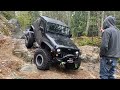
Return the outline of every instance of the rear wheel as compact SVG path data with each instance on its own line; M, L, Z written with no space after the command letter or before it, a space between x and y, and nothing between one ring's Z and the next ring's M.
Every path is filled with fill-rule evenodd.
M32 47L34 42L34 38L32 34L33 33L27 33L29 34L25 35L25 44L27 48L31 48Z

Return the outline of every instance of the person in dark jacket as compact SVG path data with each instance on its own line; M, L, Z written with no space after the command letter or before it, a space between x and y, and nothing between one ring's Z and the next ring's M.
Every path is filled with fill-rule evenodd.
M115 17L109 16L107 17L106 17L103 23L103 28L101 29L102 33L102 40L100 50L100 78L103 79L115 79L114 75L116 71L117 59L120 58L120 30L116 27L115 23L116 25L116 21Z

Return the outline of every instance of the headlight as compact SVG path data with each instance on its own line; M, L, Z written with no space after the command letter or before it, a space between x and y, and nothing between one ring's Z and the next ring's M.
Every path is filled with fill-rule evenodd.
M77 50L75 53L78 57L79 53Z
M59 49L57 49L57 53L60 53L61 50Z

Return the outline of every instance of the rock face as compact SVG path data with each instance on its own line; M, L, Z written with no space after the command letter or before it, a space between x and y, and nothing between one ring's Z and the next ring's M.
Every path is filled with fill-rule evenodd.
M34 54L33 56L34 53L33 53L27 49L24 42L25 42L24 39L14 39L14 45L13 54L20 58L24 58L22 59L25 60L27 62L31 62L33 59Z
M80 56L83 62L90 62L97 63L99 60L100 59L99 56L100 49L97 47L91 46L85 45L87 46L81 46L80 49L82 54L80 55L82 56Z
M11 34L12 29L14 29L14 27L8 23L8 21L5 17L0 14L0 34L1 34L5 35L10 36Z
M20 28L20 24L19 24L18 20L13 18L14 19L11 19L7 22L14 25L18 28Z
M12 37L15 38L20 39L24 34L22 30L21 29L20 24L17 19L13 19L15 18L11 19L7 22L15 27L14 28L12 31Z

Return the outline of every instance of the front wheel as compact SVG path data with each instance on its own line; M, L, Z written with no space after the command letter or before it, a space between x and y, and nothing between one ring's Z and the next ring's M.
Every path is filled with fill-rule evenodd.
M48 70L50 65L49 60L50 62L50 58L48 57L50 57L48 53L45 49L39 49L35 52L34 57L34 62L36 65L38 69L43 70Z

